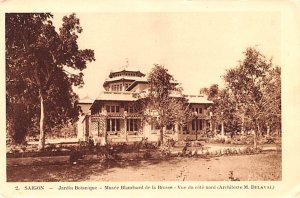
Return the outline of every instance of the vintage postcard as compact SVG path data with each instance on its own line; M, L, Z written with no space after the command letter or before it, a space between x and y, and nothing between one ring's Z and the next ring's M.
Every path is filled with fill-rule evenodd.
M74 2L63 1L59 3L30 1L25 4L19 1L1 1L1 94L1 167L1 186L0 197L61 197L65 196L126 197L136 196L147 197L159 196L202 197L300 197L300 183L299 157L300 141L298 116L300 108L300 63L299 52L300 48L299 3L291 1L234 2L230 1L163 1L159 2L139 1L122 1L108 2L104 1Z

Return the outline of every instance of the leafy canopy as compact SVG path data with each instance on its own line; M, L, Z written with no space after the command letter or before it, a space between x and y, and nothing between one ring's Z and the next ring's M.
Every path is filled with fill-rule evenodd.
M173 76L168 73L168 70L161 65L155 64L148 76L149 89L147 89L147 92L143 94L143 96L139 98L141 108L148 122L150 122L154 125L158 126L160 130L160 143L163 143L163 128L169 125L182 124L186 123L187 119L190 115L187 101L181 93L181 88L178 87L178 84L173 77Z
M82 71L87 67L87 63L95 60L93 50L88 49L80 50L77 41L79 35L82 31L79 21L75 14L63 17L63 24L57 33L51 20L53 15L49 13L7 13L5 16L6 71L6 80L7 116L11 127L17 125L14 115L16 104L23 104L30 121L30 125L35 126L42 114L39 115L42 100L45 110L45 117L46 127L49 131L52 127L76 121L78 110L75 105L78 98L76 94L72 91L72 86L83 86L83 75ZM13 130L13 133L21 133L17 130Z

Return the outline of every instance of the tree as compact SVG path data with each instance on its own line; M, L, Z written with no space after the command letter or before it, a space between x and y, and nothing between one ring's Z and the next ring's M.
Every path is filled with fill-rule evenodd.
M282 135L280 134L281 128L281 80L280 75L281 77L281 71L280 67L276 66L275 67L270 69L269 73L266 77L263 84L262 88L262 92L264 96L261 101L264 102L263 108L260 115L262 124L262 128L264 128L266 132L266 135L269 136L271 132L271 128L275 129L277 131L278 135Z
M181 88L178 87L172 75L169 74L167 69L160 65L155 64L148 77L149 88L143 96L139 95L140 106L145 117L148 121L155 125L159 127L160 134L159 143L162 146L164 142L164 128L168 125L176 125L174 124L182 125L186 124L188 117L189 119L190 114L187 101L181 94Z
M40 132L39 143L39 148L43 150L45 142L45 129L62 124L74 121L78 114L78 110L75 104L78 96L72 91L72 86L83 86L83 75L82 70L86 69L87 63L95 60L93 50L88 49L80 50L77 43L78 36L82 31L79 21L75 14L63 17L63 24L57 33L51 21L53 15L49 13L32 13L28 14L20 13L8 13L5 18L6 22L5 32L6 54L6 63L7 103L8 107L7 116L11 121L11 125L15 125L16 121L12 117L15 104L24 102L29 109L28 110L32 115L30 119L32 121L35 117L39 117L39 128ZM40 112L38 116L38 108Z
M207 95L207 99L210 100L214 100L218 98L219 96L220 89L219 88L218 84L213 84L208 88L204 88L200 89L200 93L206 94Z
M214 127L213 131L216 135L216 131L219 125L220 122L223 127L224 131L228 131L232 134L234 134L238 131L240 127L240 123L238 117L235 106L235 102L233 98L228 89L225 88L221 90L217 84L213 84L208 88L202 88L200 92L206 95L207 95L208 99L209 100L213 101L213 103L208 110L213 113L211 114L213 115L212 119Z
M274 67L272 63L272 59L267 60L266 57L254 48L247 48L245 52L244 51L245 56L244 60L236 67L228 70L224 76L225 83L229 93L235 102L235 111L242 123L242 127L245 127L253 131L254 135L254 145L256 148L256 137L262 135L262 128L267 123L274 122L276 119L280 124L280 102L281 98L280 94L280 71L279 67Z

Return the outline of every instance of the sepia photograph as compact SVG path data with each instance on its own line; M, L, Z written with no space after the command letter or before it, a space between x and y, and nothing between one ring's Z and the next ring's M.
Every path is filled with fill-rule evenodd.
M292 93L299 95L299 83L296 72L290 71L288 57L294 54L285 48L292 43L287 40L288 30L284 13L278 9L237 9L229 9L224 9L166 10L128 11L107 9L92 11L74 9L38 11L6 10L2 15L3 21L4 79L5 106L5 127L4 180L16 193L27 192L95 192L134 191L141 192L160 191L166 193L189 192L195 195L216 191L221 196L224 191L241 191L276 194L283 182L297 182L288 177L299 175L292 160L296 158L297 142L300 138L296 136L293 124L297 114L287 103L300 105L297 99L291 99ZM196 2L186 2L185 6Z
M282 180L281 151L281 78L280 55L280 23L278 14L251 13L78 13L5 13L6 72L7 158L7 181L210 181L254 181Z

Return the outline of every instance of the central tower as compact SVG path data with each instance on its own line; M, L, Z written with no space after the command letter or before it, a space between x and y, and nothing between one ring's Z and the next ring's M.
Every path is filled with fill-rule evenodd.
M130 68L127 66L126 66L121 69L116 71L111 71L109 75L109 78L106 79L103 85L104 89L107 91L120 92L125 91L129 91L127 90L133 82L142 80L145 76L146 75L140 72L140 71L136 69Z

